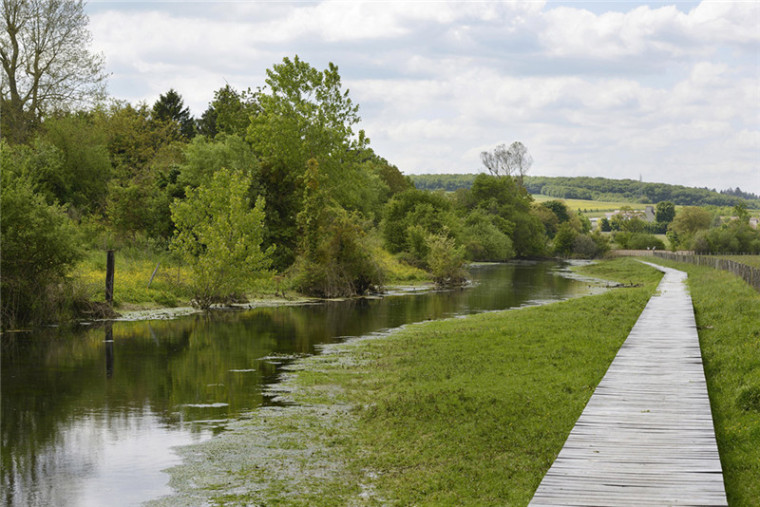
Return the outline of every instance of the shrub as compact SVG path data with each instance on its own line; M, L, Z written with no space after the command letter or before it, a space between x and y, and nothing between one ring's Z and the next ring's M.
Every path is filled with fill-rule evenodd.
M461 285L466 282L466 273L464 269L464 249L461 247L457 247L453 239L442 234L428 236L427 243L429 249L428 258L428 263L435 282L441 286L452 286Z
M633 233L628 240L627 245L628 249L636 250L651 249L653 248L657 250L665 250L665 246L662 240L651 234L643 233Z
M205 309L213 304L226 301L229 297L243 293L249 284L269 268L272 248L263 253L260 246L263 240L264 204L263 198L259 198L252 209L249 204L247 193L250 186L250 175L221 169L214 174L208 186L202 185L195 189L187 188L187 198L183 201L175 200L171 207L171 213L177 229L171 245L191 267L193 271L192 287L195 305Z
M6 164L7 159L3 155L2 188L0 201L2 256L0 260L2 304L2 323L4 328L12 328L26 324L34 324L56 319L65 308L66 276L81 255L76 243L76 231L61 206L47 204L43 196L35 192L28 178L16 175Z
M572 252L574 257L590 259L596 257L598 252L598 248L596 242L588 235L583 234L577 236L573 241L573 245Z

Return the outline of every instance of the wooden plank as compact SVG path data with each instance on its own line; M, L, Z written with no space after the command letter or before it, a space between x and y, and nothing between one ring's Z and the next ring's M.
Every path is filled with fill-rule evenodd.
M656 295L651 298L581 415L554 463L541 482L530 504L535 507L554 505L583 506L682 505L727 505L721 467L714 432L691 299L685 285L686 274L677 270L652 265L665 273Z

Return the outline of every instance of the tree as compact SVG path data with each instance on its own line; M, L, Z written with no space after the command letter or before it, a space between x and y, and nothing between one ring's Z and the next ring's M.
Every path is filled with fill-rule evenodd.
M3 0L0 33L0 59L3 69L0 104L3 136L14 142L23 142L27 140L31 131L44 115L56 109L63 109L91 102L103 95L106 76L103 56L88 51L92 36L87 29L88 18L84 12L82 1L58 0Z
M712 216L708 211L702 208L689 206L683 208L677 212L675 217L671 223L669 229L677 233L680 238L691 238L697 231L709 228L712 221Z
M669 201L660 201L656 206L655 221L663 223L668 223L672 222L674 218L676 213L675 204Z
M526 147L521 142L517 141L511 144L508 149L505 144L500 144L494 149L493 153L485 151L481 153L481 159L484 165L493 176L511 176L516 177L521 184L524 177L532 165L533 160Z
M179 128L180 133L185 139L189 139L193 137L195 133L195 124L190 114L189 108L185 107L182 97L174 89L170 89L166 94L160 95L159 99L154 103L152 110L152 117L154 121L165 122L176 122Z
M253 93L250 89L239 92L228 84L215 92L214 99L197 122L197 126L199 133L207 137L212 138L221 133L229 135L238 134L244 137L252 115L257 114L258 106Z
M267 243L278 245L275 267L282 270L293 262L298 241L296 218L301 208L303 196L302 179L308 160L313 159L318 163L320 172L327 176L327 191L341 207L352 209L362 209L362 194L356 191L367 187L367 173L361 170L361 155L369 141L361 130L355 135L353 128L360 120L357 107L342 88L338 67L331 62L326 70L319 71L297 57L293 59L287 58L267 71L266 81L268 90L257 95L260 112L251 118L247 138L261 162L261 183L267 203Z
M575 238L580 234L571 226L569 222L565 222L560 225L553 242L553 251L555 255L566 256L570 255L573 251Z
M339 297L350 296L379 291L384 276L367 237L359 213L350 213L336 204L326 192L326 176L320 173L317 160L309 159L304 177L304 206L298 217L300 235L299 256L294 266L296 287L303 293L324 297Z
M193 269L193 280L194 304L207 310L212 304L226 301L232 296L240 296L249 283L269 268L272 248L262 251L264 212L264 202L261 197L252 209L246 196L251 182L249 175L222 169L214 173L210 182L195 189L188 188L185 201L176 200L171 206L171 214L176 226L176 232L171 244L171 249L179 253Z
M67 203L81 211L99 212L105 209L108 183L112 172L105 133L96 126L88 114L63 114L46 119L42 127L44 138L58 149L62 156L62 165L55 175L54 180L59 186L53 186L54 194L60 203Z

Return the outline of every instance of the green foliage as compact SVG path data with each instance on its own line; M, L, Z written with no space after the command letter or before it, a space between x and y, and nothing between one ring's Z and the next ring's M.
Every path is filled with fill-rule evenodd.
M168 123L172 122L176 123L180 133L186 139L192 138L195 134L195 129L194 122L190 114L189 108L184 106L184 102L180 94L171 88L167 93L160 95L158 100L154 104L152 110L152 119L157 122L163 122Z
M391 253L398 253L404 251L410 252L414 251L418 256L423 254L420 241L429 234L436 234L442 232L445 227L449 227L455 218L451 212L451 203L441 194L412 189L396 195L386 204L382 229L385 246ZM417 228L416 232L410 232L413 228ZM417 260L424 260L424 255Z
M230 135L221 135L213 141L201 136L195 138L184 148L184 159L178 168L177 185L183 188L189 186L194 188L208 183L219 168L226 168L233 171L247 174L255 188L258 184L259 172L259 165L250 145L240 135L232 134Z
M665 250L665 245L660 239L653 235L644 233L632 233L629 239L627 248L636 250L647 249Z
M107 215L111 225L115 231L124 236L130 236L133 240L139 232L145 232L151 237L155 238L168 239L172 233L169 196L154 186L151 181L136 178L125 185L113 183L109 186L109 193L107 211Z
M255 207L251 208L247 196L251 181L248 175L223 169L216 172L207 186L202 185L195 189L188 188L186 200L176 200L171 206L171 213L177 229L171 245L172 250L180 254L184 260L193 270L193 287L195 302L200 308L209 308L212 304L226 301L230 297L241 296L249 284L269 268L272 248L262 252L264 212L264 202L262 198L257 199Z
M692 244L692 249L699 254L755 254L760 253L760 230L754 229L747 222L740 219L735 219L718 227L699 231L695 234Z
M599 251L597 244L592 237L586 234L578 234L573 240L572 253L573 257L586 259L590 259L594 258L598 255Z
M63 115L47 119L43 124L45 140L58 148L63 160L60 168L56 170L55 180L47 182L57 200L62 203L67 203L82 211L102 211L105 206L108 182L111 177L111 165L106 145L106 136L94 123L91 118L84 115Z
M612 228L609 219L605 217L602 217L600 221L600 228L602 232L608 232L612 231Z
M325 71L319 71L297 57L293 59L287 58L267 71L266 81L269 91L257 95L260 112L252 118L247 138L261 162L261 183L267 206L267 244L278 244L278 251L275 266L282 269L292 262L297 244L296 217L301 209L303 191L301 179L308 160L314 158L318 163L321 172L328 176L329 193L340 206L349 209L362 209L362 195L355 190L368 188L367 173L360 170L360 154L369 142L362 130L355 135L353 128L359 122L358 109L342 88L337 66L331 63Z
M295 264L296 286L301 292L322 297L339 297L352 296L378 291L382 284L384 275L372 249L367 244L363 225L358 212L350 213L336 204L327 193L327 176L319 172L319 165L315 159L310 159L307 164L307 170L305 175L304 206L298 218L301 235L300 255Z
M570 220L570 215L566 205L563 201L554 200L542 202L540 205L545 207L552 211L556 216L559 222L559 223L566 222Z
M477 208L492 216L493 223L505 234L510 237L517 257L532 257L541 256L545 250L545 228L541 218L532 210L532 200L524 188L513 177L499 177L480 174L475 177L471 189L462 205L467 211Z
M467 275L464 270L465 258L464 248L457 246L454 239L443 234L429 235L426 239L426 243L428 251L427 262L436 284L440 286L454 286L461 285L467 281Z
M213 138L220 134L245 136L251 117L259 111L254 94L251 90L237 91L228 84L214 93L214 99L210 104L197 123L199 133L209 138Z
M710 226L712 222L712 215L706 210L702 208L693 206L680 209L671 223L668 228L669 240L674 247L685 249L691 249L693 240L696 233L701 230L707 230Z
M35 193L33 185L29 178L19 174L18 159L8 155L4 141L1 146L2 176L1 206L2 254L0 262L2 297L2 323L4 328L10 329L27 324L55 320L64 309L60 308L60 295L66 276L80 255L76 232L62 207L46 203L42 195Z
M574 242L579 233L567 222L565 222L559 226L556 236L554 237L552 250L555 255L562 256L568 256L573 252Z
M514 257L515 253L511 239L497 227L489 216L480 210L476 209L466 217L462 233L462 242L466 248L467 259L475 261L505 261Z
M675 204L669 201L660 201L656 206L655 218L657 222L669 223L672 222L675 216L676 212Z
M107 109L97 109L94 113L94 122L98 129L105 133L107 145L114 172L114 178L121 184L127 184L135 178L142 178L151 173L151 166L164 149L181 138L177 124L173 122L156 122L151 120L151 112L145 104L134 106L114 101Z

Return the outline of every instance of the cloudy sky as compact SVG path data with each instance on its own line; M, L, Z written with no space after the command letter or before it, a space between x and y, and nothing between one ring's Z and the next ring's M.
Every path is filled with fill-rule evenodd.
M260 2L120 2L91 0L87 5L94 48L106 55L111 96L133 102L152 102L171 87L179 91L195 116L202 114L216 90L228 83L237 89L263 87L266 68L296 54L320 70L335 62L354 102L360 105L361 124L376 151L407 173L456 173L481 171L479 152L518 140L524 143L535 160L530 175L605 176L721 189L737 187L760 194L760 3L753 0L702 2L545 1L509 2L382 1Z

